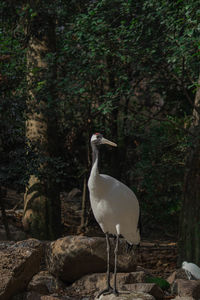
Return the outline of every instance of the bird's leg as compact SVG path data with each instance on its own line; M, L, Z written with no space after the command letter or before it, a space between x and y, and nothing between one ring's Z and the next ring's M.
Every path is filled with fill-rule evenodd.
M189 281L190 279L191 281L192 275L188 270L185 270L185 272Z
M131 244L127 242L126 243L126 252L129 253L131 252L133 248L133 244Z
M117 260L118 252L119 238L119 234L117 234L116 243L115 252L114 250L115 255L115 259L114 270L114 284L113 293L116 295L120 294L119 293L117 289L117 279L116 281L117 277L116 279L117 275Z
M98 295L98 299L102 294L106 295L107 294L111 294L113 291L113 289L110 284L110 244L109 235L108 233L104 234L106 235L107 253L107 288L99 293Z
M107 287L108 289L112 289L110 285L110 244L109 235L110 234L106 233L106 237L107 251Z
M113 294L117 296L119 296L119 294L130 294L130 291L118 291L117 286L117 262L118 254L119 240L119 236L121 235L117 234L116 240L116 244L114 252L115 254L114 270L114 281Z

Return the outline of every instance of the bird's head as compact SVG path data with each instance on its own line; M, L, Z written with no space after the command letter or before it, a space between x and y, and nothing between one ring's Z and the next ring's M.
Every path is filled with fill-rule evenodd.
M112 146L117 147L117 144L108 140L104 138L102 134L98 133L96 133L92 135L91 140L91 144L97 146L101 145L102 144L107 144Z
M182 267L183 269L187 268L188 262L184 261L183 263L182 261Z

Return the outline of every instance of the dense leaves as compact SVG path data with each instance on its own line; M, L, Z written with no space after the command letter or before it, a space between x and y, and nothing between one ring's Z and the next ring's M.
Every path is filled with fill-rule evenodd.
M0 144L1 158L1 184L9 187L14 183L17 187L25 185L27 176L34 173L38 176L55 176L60 185L60 190L69 190L74 187L82 188L83 178L87 176L91 165L89 139L92 132L100 131L107 137L118 143L118 148L115 152L104 149L100 168L118 178L133 188L136 192L141 203L145 224L157 224L164 225L169 217L176 225L180 204L186 155L191 137L189 129L191 123L195 91L199 68L199 16L198 1L145 1L100 0L96 1L70 1L70 5L66 5L63 0L41 5L39 11L32 8L27 0L26 5L10 5L4 0L0 7L2 12L7 13L8 19L2 17L4 28L0 33L1 45L0 61L1 67L1 86L2 94L0 106L1 122ZM29 31L23 32L23 22L29 20L33 24L39 13L42 17L47 5L49 14L55 18L56 27L57 49L46 58L56 69L57 78L46 77L46 81L38 79L34 86L41 97L46 96L49 108L49 117L54 120L54 111L58 117L57 121L60 143L58 156L52 159L45 174L40 172L39 165L46 159L30 143L26 143L24 136L26 105L26 52L27 40L34 27L29 27ZM48 82L53 83L55 90L55 99L48 98Z

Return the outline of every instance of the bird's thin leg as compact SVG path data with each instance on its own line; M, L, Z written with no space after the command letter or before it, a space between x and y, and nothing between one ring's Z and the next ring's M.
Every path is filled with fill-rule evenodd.
M126 252L129 253L131 252L133 248L133 244L131 244L127 242L126 243Z
M117 286L117 262L118 254L119 240L119 236L121 235L117 234L116 243L115 249L114 251L115 255L114 274L114 281L113 294L116 294L114 295L119 296L120 292L122 294L130 294L130 291L118 291Z
M117 277L116 279L117 275L117 258L118 254L119 238L119 234L117 234L116 243L115 252L114 250L115 255L115 259L114 272L114 284L113 293L116 295L120 294L119 293L117 289Z
M113 291L113 289L110 284L110 244L109 235L108 233L104 234L106 235L106 239L107 251L107 280L106 278L107 282L107 286L106 289L105 289L98 294L98 298L99 297L103 294L105 295L107 294L111 294Z
M106 237L107 251L107 288L109 289L111 288L110 283L110 244L109 235L110 234L106 233Z

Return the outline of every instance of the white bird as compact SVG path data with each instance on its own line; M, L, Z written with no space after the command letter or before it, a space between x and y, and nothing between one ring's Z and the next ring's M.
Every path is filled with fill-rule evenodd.
M182 264L182 269L184 269L187 276L189 280L193 277L193 278L198 280L199 278L200 280L200 269L197 265L193 263L189 263L185 261Z
M130 244L138 245L140 241L140 230L138 225L139 221L140 210L138 201L133 191L124 184L112 177L104 174L99 174L98 167L98 157L99 152L98 149L100 144L107 144L116 147L116 144L106 139L101 134L97 133L92 135L91 140L91 145L93 152L93 164L88 182L88 186L90 194L90 200L93 213L102 230L106 234L107 250L107 288L100 293L99 296L102 294L109 294L113 293L117 296L119 293L116 286L117 260L119 237L121 234L127 241ZM110 247L109 234L116 235L115 259L114 274L114 287L112 288L110 284L110 270L109 266L110 254Z

